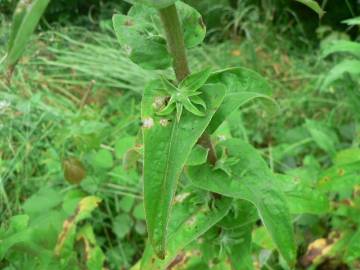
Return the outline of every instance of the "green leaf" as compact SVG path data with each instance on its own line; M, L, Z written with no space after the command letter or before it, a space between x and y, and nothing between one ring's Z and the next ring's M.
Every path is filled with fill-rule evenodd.
M329 87L329 85L342 78L346 73L351 75L357 78L360 74L360 61L358 60L344 60L344 61L338 64L329 71L322 84L321 89L324 90Z
M360 58L360 44L357 42L350 41L346 40L336 40L336 41L325 43L327 44L323 47L321 51L322 57L326 57L331 54L336 53L348 53Z
M325 12L315 0L296 0L296 1L301 3L307 6L319 15L320 19L325 13Z
M6 254L6 253L10 248L16 244L27 241L29 241L30 237L30 232L28 231L29 217L28 215L18 215L10 218L9 222L10 222L8 229L2 233L0 229L0 260L2 260Z
M158 94L157 90L162 81L155 81L148 86L145 90L142 102L142 113L144 144L144 198L146 217L150 241L158 255L163 258L165 254L166 245L167 225L171 208L171 204L176 190L178 178L193 147L208 125L211 119L223 100L225 93L225 87L221 84L213 84L205 85L202 89L202 93L200 97L205 101L207 109L203 117L196 116L186 111L183 112L180 121L175 120L175 115L169 115L167 119L158 116L152 105Z
M356 25L360 25L360 17L356 17L342 21L344 23L350 26Z
M212 69L208 68L192 74L188 76L181 82L180 83L178 87L181 91L190 92L196 92L196 90L200 89L208 80L211 74L211 70Z
M326 195L326 194L317 189L309 186L307 184L300 180L295 181L294 177L285 175L276 175L276 179L281 189L284 193L286 197L287 201L291 214L318 214L316 215L327 213L329 210L329 200Z
M131 218L128 214L120 214L114 218L112 226L113 230L113 231L119 239L123 239L130 231L132 227L133 223L132 219Z
M132 61L145 69L165 69L171 66L172 62L172 58L168 52L166 45L166 40L157 34L155 30L154 25L146 20L151 9L139 6L134 6L130 11L128 16L122 15L113 15L113 23L116 35L118 40L122 46L129 54L129 56ZM156 11L155 14L150 14L150 16L157 16Z
M176 7L178 8L178 12L180 16L181 21L184 34L184 39L186 48L192 48L202 43L206 35L206 28L201 15L196 9L182 2L177 2Z
M135 137L123 137L125 138L121 138L115 142L115 153L117 158L123 158L124 154L132 147L134 146L135 142Z
M254 99L259 98L270 100L271 90L270 86L264 78L255 72L244 68L232 68L216 72L210 77L209 82L215 81L219 81L223 83L227 86L227 92L224 101L212 120L207 130L208 133L212 134L223 122L233 112L245 104Z
M120 201L119 204L119 208L125 212L128 213L130 212L135 202L135 198L133 197L128 196L124 196Z
M231 206L232 199L223 198L215 201L215 206L211 208L207 205L202 205L194 207L194 205L190 199L186 202L180 202L175 204L173 213L170 221L167 252L164 260L159 260L151 245L147 245L141 264L141 269L144 270L150 269L157 270L167 269L167 267L178 254L183 249L192 242L199 238L203 234L220 221L228 212Z
M160 9L161 8L165 8L175 3L178 0L124 0L126 1L133 4L143 4L156 8Z
M31 216L36 216L37 214L45 212L61 204L63 198L60 192L55 190L51 188L46 187L41 189L38 192L33 195L24 203L22 207L25 213L30 215Z
M15 39L22 22L26 14L28 5L29 5L29 1L25 0L20 0L17 5L14 12L12 19L10 34L9 40L8 43L8 52L12 49L14 42Z
M352 262L358 259L360 255L360 229L358 229L354 234L351 239L350 242L347 247L347 251L345 255L347 260L348 261Z
M209 164L189 168L188 173L192 182L196 187L226 196L249 201L255 205L258 211L264 225L268 231L282 256L290 265L294 264L296 256L296 248L293 233L290 214L285 197L265 162L253 147L247 143L234 139L219 143L221 146L226 147L229 156L235 157L239 158L239 162L232 167L233 173L232 177L219 170L214 171Z
M360 184L360 180L359 176L360 172L359 170L360 166L360 161L350 163L342 164L336 164L328 169L322 172L320 176L319 175L319 180L316 188L322 192L333 192L337 193L345 191L352 192L354 186Z
M19 7L15 10L14 19L14 24L12 30L10 41L8 54L6 60L6 64L9 66L15 65L16 63L22 55L29 40L46 8L50 0L34 0L28 5L24 2L19 3ZM26 8L26 14L23 13Z
M144 207L143 203L139 203L134 209L133 214L133 216L137 219L141 220L145 220L145 214Z
M205 149L205 148L199 145L197 145L192 149L191 153L186 162L186 165L190 166L194 166L199 165L206 163L208 155L209 149Z
M95 168L108 169L112 167L113 167L113 158L112 153L108 150L104 149L100 149L99 151L94 154L92 159L92 163Z
M336 133L326 125L324 123L317 121L307 119L305 125L314 140L319 147L326 152L331 155L335 155L336 153L336 146L339 142Z
M253 270L252 249L252 232L255 222L258 219L253 219L254 215L254 209L256 213L255 207L250 203L246 201L239 200L236 206L237 210L236 213L237 219L233 219L235 218L230 216L229 221L234 228L225 230L225 238L230 239L228 243L225 243L225 248L233 270Z
M263 226L256 228L253 232L253 242L257 245L263 248L270 250L272 250L276 248L268 232L264 226Z
M334 160L334 164L339 165L343 165L360 161L360 149L358 148L350 148L348 149L347 149L337 152L335 157Z
M162 24L157 10L138 4L132 7L127 15L113 15L113 24L117 38L121 45L129 54L131 60L135 63L146 69L165 69L171 66L172 62L172 58L167 50L166 39ZM184 34L185 44L188 49L201 43L205 37L206 31L202 23L201 15L192 7L179 1L176 5L179 13L181 22L184 29Z

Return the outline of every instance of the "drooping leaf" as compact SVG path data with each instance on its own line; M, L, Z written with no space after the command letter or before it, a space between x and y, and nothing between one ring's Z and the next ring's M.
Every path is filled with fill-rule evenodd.
M223 103L216 113L207 130L208 133L213 133L231 113L250 101L257 98L270 99L271 89L269 85L264 78L255 72L244 68L231 68L214 73L210 78L209 82L213 81L220 81L227 86L227 92Z
M149 237L152 244L159 257L164 257L165 253L167 226L171 209L171 203L175 193L178 179L184 165L193 147L206 128L214 114L220 105L225 95L225 86L221 84L212 84L206 85L202 88L200 97L205 101L207 109L204 116L200 117L186 111L184 111L179 122L175 118L174 114L170 115L166 118L163 118L157 114L152 105L158 94L157 90L161 81L155 81L148 86L145 90L142 102L142 113L144 144L144 198L145 208Z
M216 224L226 215L230 208L232 200L227 198L223 198L215 201L215 205L211 208L207 205L194 206L191 200L187 202L182 201L175 204L169 226L168 246L165 260L159 260L150 244L147 245L141 264L141 269L144 270L150 269L155 270L160 270L165 269L178 254L183 249L189 244L194 241Z
M15 11L14 20L14 25L12 28L13 33L11 33L10 44L8 54L6 60L6 64L9 66L15 65L24 52L25 48L31 37L50 0L34 0L29 4L24 1L23 0ZM24 13L25 8L26 12Z
M353 55L359 58L360 56L360 43L346 40L337 40L335 41L326 43L326 44L322 49L321 54L322 52L322 57L326 57L330 55L330 54L339 53L348 53Z
M172 58L167 50L166 39L162 24L157 10L139 4L133 6L127 15L115 15L113 18L113 23L116 35L120 43L128 52L131 60L135 63L146 69L165 69L171 66L172 62ZM184 33L185 44L188 49L201 43L205 37L206 31L202 23L201 15L192 7L179 1L176 5L177 7Z
M233 139L219 143L226 148L229 156L238 157L239 161L236 165L232 166L232 177L219 170L214 170L209 164L191 167L187 171L192 182L196 187L226 196L249 201L255 205L258 210L261 219L277 247L280 253L290 265L294 264L296 256L296 248L293 233L290 214L285 197L265 162L251 145L240 140Z
M317 2L314 0L296 0L296 1L301 3L307 6L319 15L320 19L325 13L325 12L321 7L318 2Z

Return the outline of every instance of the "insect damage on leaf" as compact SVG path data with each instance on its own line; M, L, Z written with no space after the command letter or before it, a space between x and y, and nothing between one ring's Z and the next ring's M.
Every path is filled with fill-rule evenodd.
M146 117L146 119L145 117L142 124L143 128L148 129L152 128L154 125L154 119L150 117Z

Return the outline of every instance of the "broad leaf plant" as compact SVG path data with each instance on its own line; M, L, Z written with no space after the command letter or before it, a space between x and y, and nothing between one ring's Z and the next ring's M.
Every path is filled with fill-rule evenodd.
M296 248L291 220L292 214L315 211L312 209L299 209L296 205L297 192L285 188L280 176L273 173L256 149L247 142L237 138L216 139L215 133L233 112L237 111L245 104L255 99L271 100L271 89L265 80L255 72L241 67L232 67L222 70L214 70L211 66L200 70L190 70L187 58L187 50L200 45L205 38L206 28L199 12L185 3L175 0L127 0L133 4L127 15L118 14L113 17L113 24L118 40L133 62L145 69L157 71L158 78L145 86L141 106L142 130L144 152L143 161L144 205L147 225L148 241L143 257L136 267L146 270L153 269L166 269L183 250L200 238L212 240L206 244L211 247L218 239L223 245L225 261L230 262L232 269L244 270L253 269L251 245L252 232L257 221L261 220L284 262L290 269L294 267L296 259ZM11 72L21 56L30 37L50 0L21 0L14 14L11 34L5 63ZM313 1L300 1L318 12L319 6ZM199 244L197 248L207 247ZM180 181L183 187L178 189Z
M202 43L206 33L206 29L199 13L190 6L180 1L132 1L134 5L127 15L114 15L113 21L116 34L120 43L128 53L131 60L144 68L154 70L163 70L157 79L145 87L141 106L143 127L144 157L143 179L144 183L144 202L149 240L141 265L141 269L165 269L181 251L208 231L216 227L221 230L223 219L234 215L233 223L240 222L238 231L244 240L242 244L225 247L235 269L252 269L251 256L251 241L244 241L251 238L252 229L256 218L250 221L250 226L241 226L246 220L235 220L239 206L245 212L254 212L262 221L282 257L291 268L295 264L296 250L290 212L285 195L281 190L275 177L257 151L248 143L239 139L230 138L220 142L216 142L213 135L230 114L255 98L271 99L271 90L265 80L259 75L247 69L234 67L223 70L213 70L211 66L200 70L190 71L187 58L187 50ZM178 189L179 178L186 185L189 193L184 200L177 199L184 191ZM199 202L193 200L199 193L206 198ZM237 255L234 249L248 250ZM173 67L173 74L166 71Z

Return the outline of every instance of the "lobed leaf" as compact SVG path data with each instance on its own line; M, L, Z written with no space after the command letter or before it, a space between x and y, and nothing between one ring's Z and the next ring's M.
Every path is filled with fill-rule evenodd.
M214 171L212 167L207 164L199 166L190 167L188 171L189 177L195 186L202 189L229 197L246 200L254 204L258 210L261 219L283 257L290 265L294 264L296 257L296 249L291 221L290 213L285 196L282 192L264 160L259 155L253 147L247 143L234 139L220 143L220 145L226 147L229 156L238 157L239 161L236 165L232 166L233 176L229 176L225 173L219 170Z
M225 86L219 83L205 85L202 89L201 98L205 101L207 109L203 117L198 117L191 113L184 111L179 122L175 118L174 114L169 115L167 119L160 116L154 111L153 104L158 94L157 89L159 89L160 81L155 81L148 86L145 90L142 102L142 113L144 144L144 202L149 238L156 252L160 258L164 258L167 241L167 228L173 200L175 193L178 179L187 159L190 154L191 150L210 122L215 112L218 108L223 100L226 91Z

